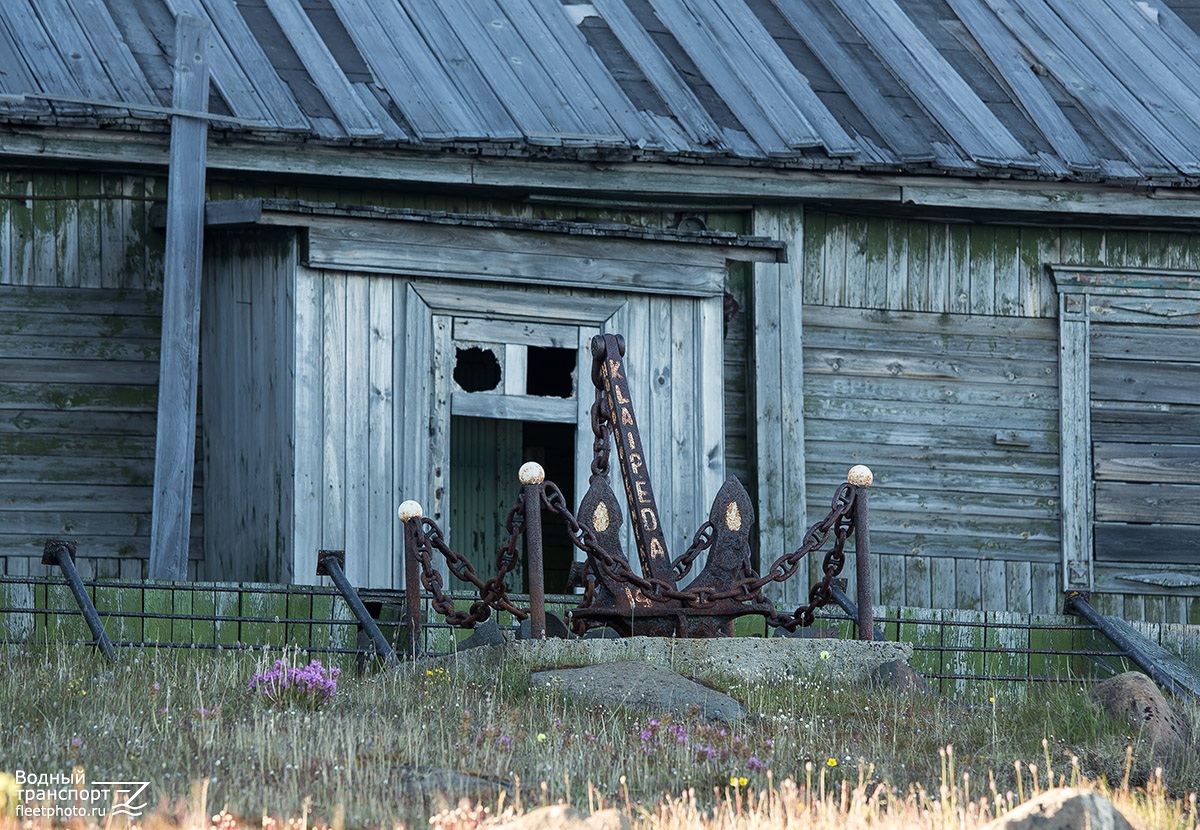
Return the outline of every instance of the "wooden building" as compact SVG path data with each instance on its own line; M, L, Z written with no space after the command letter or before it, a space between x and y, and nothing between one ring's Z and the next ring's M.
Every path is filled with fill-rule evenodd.
M345 0L7 0L0 4L0 554L6 575L34 573L45 536L78 538L83 570L100 577L143 578L154 555L201 579L313 582L316 548L344 548L358 585L402 586L397 501L415 497L450 530L452 544L485 558L523 459L537 456L576 498L590 460L588 338L600 330L623 333L653 481L675 553L687 543L726 474L739 475L758 504L758 552L765 562L794 548L854 462L874 468L872 522L879 601L927 607L1057 612L1065 589L1091 590L1101 610L1157 621L1200 623L1200 382L1200 8L1191 0ZM174 380L194 374L199 385L195 453ZM171 291L198 272L199 321ZM151 549L168 518L189 535ZM157 452L155 439L185 450L171 465ZM567 551L554 554L553 588L566 568ZM184 344L199 330L198 359Z

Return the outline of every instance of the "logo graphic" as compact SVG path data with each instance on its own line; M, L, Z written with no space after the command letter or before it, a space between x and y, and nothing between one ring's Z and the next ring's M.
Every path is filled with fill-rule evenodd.
M93 783L97 786L105 786L110 788L113 798L113 804L111 810L111 815L124 815L134 818L140 817L147 805L134 803L138 798L149 786L149 782L133 782L97 781Z

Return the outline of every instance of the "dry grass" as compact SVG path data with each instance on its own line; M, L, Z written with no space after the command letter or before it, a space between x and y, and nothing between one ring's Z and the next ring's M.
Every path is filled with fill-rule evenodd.
M564 801L588 810L618 806L647 827L973 827L1054 783L1101 787L1151 827L1197 828L1195 794L1200 788L1200 747L1164 763L1127 728L1104 717L1077 684L1000 684L983 700L950 701L835 686L816 676L781 684L723 684L755 714L733 727L583 704L554 691L528 688L529 663L515 659L494 663L420 665L358 678L345 673L332 705L318 711L267 707L246 688L251 675L267 661L256 655L123 651L115 669L83 649L53 648L7 653L0 691L0 771L53 774L83 767L91 780L150 780L156 812L144 823L205 828L262 827L264 814L274 823L310 826L426 826L434 813L447 828L458 818L473 827L482 817L473 810L455 814L443 796L415 794L409 783L418 770L440 769L477 775L502 786L485 797L494 814Z

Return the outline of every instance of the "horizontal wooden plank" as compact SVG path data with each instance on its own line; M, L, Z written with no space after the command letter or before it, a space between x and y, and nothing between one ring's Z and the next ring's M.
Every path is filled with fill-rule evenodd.
M876 520L875 511L883 511L888 514L908 516L904 523L915 526L926 523L929 518L936 515L946 517L946 522L973 521L979 518L1029 520L1039 527L1047 521L1057 522L1059 517L1059 501L1056 495L1016 494L932 488L918 488L904 489L892 485L871 494L872 522ZM818 501L824 493L832 493L838 483L808 477L809 502Z
M1189 327L1136 325L1130 324L1117 325L1094 322L1089 326L1090 352L1093 358L1144 360L1150 358L1160 361L1177 362L1200 362L1200 331Z
M1194 565L1200 561L1200 536L1195 525L1156 525L1103 523L1097 522L1094 528L1096 562L1163 563Z
M131 386L115 385L44 383L10 383L0 381L0 409L45 409L83 411L117 411L150 412L156 411L157 391L155 387L138 385Z
M80 456L70 448L63 448L59 455L48 454L35 456L6 454L0 448L0 482L31 484L86 484L91 487L113 484L150 486L153 479L153 443L143 449L140 458L131 458L108 455L91 457Z
M1057 344L1057 321L1052 319L884 310L857 309L805 303L803 318L805 337L813 330L835 331L849 329L858 329L888 336L895 332L943 335L952 338L1015 338L1044 340Z
M451 413L457 415L535 422L577 423L578 405L574 398L561 398L521 395L504 395L455 391L452 396Z
M18 358L35 359L88 359L100 361L152 361L157 365L161 340L157 339L117 336L97 330L86 336L66 336L56 331L36 335L1 332L4 336L0 340L0 359ZM102 373L106 367L96 367Z
M1034 440L1044 441L1046 435L1058 435L1057 413L1048 409L1001 406L980 406L954 403L936 404L921 404L904 401L875 400L870 398L836 398L806 395L804 406L805 416L821 420L891 424L918 424L939 427L969 427L974 429L991 430L995 439L1000 434L1035 432L1044 434ZM997 447L1005 444L996 440Z
M1110 593L1123 593L1134 592L1145 595L1169 595L1200 596L1200 568L1175 565L1162 565L1151 563L1112 563L1102 564L1098 563L1095 569L1095 590Z
M87 558L119 558L123 560L137 560L148 559L150 547L149 535L135 536L74 533L70 534L38 532L26 533L12 533L0 529L0 556L8 555L35 556L39 559L47 538L67 537L78 541L78 561ZM194 529L189 541L188 559L194 561L203 560L203 539Z
M946 380L1057 387L1057 363L1045 360L1014 360L990 358L985 355L966 357L930 357L885 352L866 352L847 349L843 350L809 349L804 350L804 373L852 375L885 378L910 378L926 380Z
M1195 382L1200 368L1194 363L1165 363L1148 361L1093 359L1091 363L1091 396L1093 400L1130 401L1153 403L1200 405L1200 385Z
M1097 521L1190 525L1200 526L1200 484L1168 484L1112 481L1097 481L1095 487L1095 517ZM1200 527L1196 532L1200 536Z
M976 472L986 475L1014 472L1023 474L1029 472L1058 482L1058 453L1031 453L1024 450L1018 455L1005 448L994 447L985 450L969 449L943 443L927 446L874 443L863 445L849 443L829 429L831 423L823 423L820 430L808 429L806 436L806 457L813 463L850 466L863 462L878 473L889 469L912 467L926 475L970 473Z
M5 533L33 535L38 534L68 538L99 536L148 536L150 527L150 513L131 513L19 510L6 510L3 528ZM202 516L193 515L193 534L202 534Z
M1134 407L1105 406L1100 402L1093 401L1091 411L1091 433L1094 442L1158 443L1200 444L1200 407L1191 407L1183 405Z
M1154 482L1183 484L1200 482L1200 444L1129 443L1095 442L1093 446L1094 477L1101 481Z
M156 415L152 413L118 413L98 412L83 418L73 412L16 410L0 412L0 441L7 435L90 435L127 436L152 439L155 433Z
M48 342L62 339L66 342L84 340L101 341L109 339L122 343L128 342L140 346L147 346L161 339L161 318L157 316L131 316L120 314L85 314L63 311L32 312L28 311L0 312L0 335L7 337L26 337L43 340Z
M962 357L985 356L1009 359L1053 360L1057 355L1056 341L1037 337L1024 337L1015 333L1003 335L992 332L976 333L972 332L910 331L891 327L885 323L876 328L830 328L827 321L822 320L821 325L807 325L804 330L805 348L840 350L886 351L908 355Z
M720 296L723 290L724 260L717 266L639 262L635 260L604 258L599 248L589 257L564 256L554 252L537 253L525 251L498 252L433 243L399 244L391 240L366 243L347 233L335 235L323 228L315 228L310 231L306 262L309 266L371 272L511 282L704 297Z
M944 446L949 439L962 452L995 450L998 445L996 440L998 432L995 428L976 428L956 426L951 429L944 424L859 422L838 420L826 421L806 417L806 442L809 434L824 440L836 435L848 447L856 445L860 447L895 445L923 447ZM1058 437L1056 432L1030 432L1019 435L1029 445L1018 450L1021 454L1054 453L1058 451Z
M461 317L454 320L453 339L458 340L491 343L507 343L550 348L578 348L579 333L577 327L540 323L499 321L481 318Z
M876 464L872 468L875 474L874 489L881 494L893 489L916 491L932 489L937 490L974 492L982 499L992 494L1007 495L1037 495L1047 498L1058 498L1058 477L1050 473L1040 474L1009 471L992 472L975 469L959 470L912 466L904 467L893 464ZM811 456L805 468L808 480L828 484L830 497L836 485L845 480L846 463L812 460Z
M10 286L0 285L0 312L56 313L70 313L88 316L143 316L156 317L161 315L161 294L145 291L47 287L41 286Z
M539 322L549 318L571 319L582 325L599 326L608 320L626 304L627 300L619 296L584 292L547 292L535 290L519 291L482 285L473 285L454 281L437 284L428 283L412 286L434 313L495 315L515 321Z
M61 383L77 383L81 384L98 383L142 385L156 385L158 380L158 366L157 362L135 361L114 361L76 360L32 358L25 359L11 358L0 361L0 382L21 382L51 380Z
M1145 296L1126 295L1122 296L1090 295L1088 299L1088 308L1091 319L1108 323L1128 323L1164 326L1194 326L1200 323L1200 301L1193 295L1181 297Z
M0 458L5 457L14 461L21 457L40 459L54 457L56 465L62 463L64 458L79 458L81 463L90 464L98 460L109 459L115 463L125 460L153 460L154 450L154 438L153 434L115 435L80 435L63 432L50 434L40 433L27 433L16 430L6 431L0 428ZM26 421L19 414L14 420L19 424ZM0 413L0 427L5 424L4 413Z
M825 398L842 399L846 398L904 402L925 406L958 405L1019 407L1057 411L1059 406L1058 390L1040 385L1016 389L1012 385L980 382L937 381L911 378L891 378L883 379L809 374L805 379L805 395Z
M1058 539L1040 538L1021 539L983 536L966 531L954 532L916 532L879 527L872 523L871 538L872 551L881 555L898 554L926 557L931 560L952 559L983 559L1032 562L1056 562L1062 557ZM798 545L800 540L788 540L789 545ZM810 508L810 516L817 514Z

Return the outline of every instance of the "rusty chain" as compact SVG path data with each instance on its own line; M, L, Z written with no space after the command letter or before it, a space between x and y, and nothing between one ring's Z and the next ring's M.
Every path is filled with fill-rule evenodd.
M517 542L524 531L524 502L523 494L508 515L505 527L509 534L506 542L498 548L496 558L498 572L485 582L479 578L470 562L446 544L440 527L430 518L423 518L415 524L415 555L421 567L421 583L432 596L431 604L452 626L469 628L488 619L492 608L507 611L520 621L526 619L530 611L514 605L508 598L506 579L521 561ZM449 572L456 577L475 586L480 596L466 612L456 609L453 599L445 595L443 578L432 563L432 550L437 550L445 559Z

